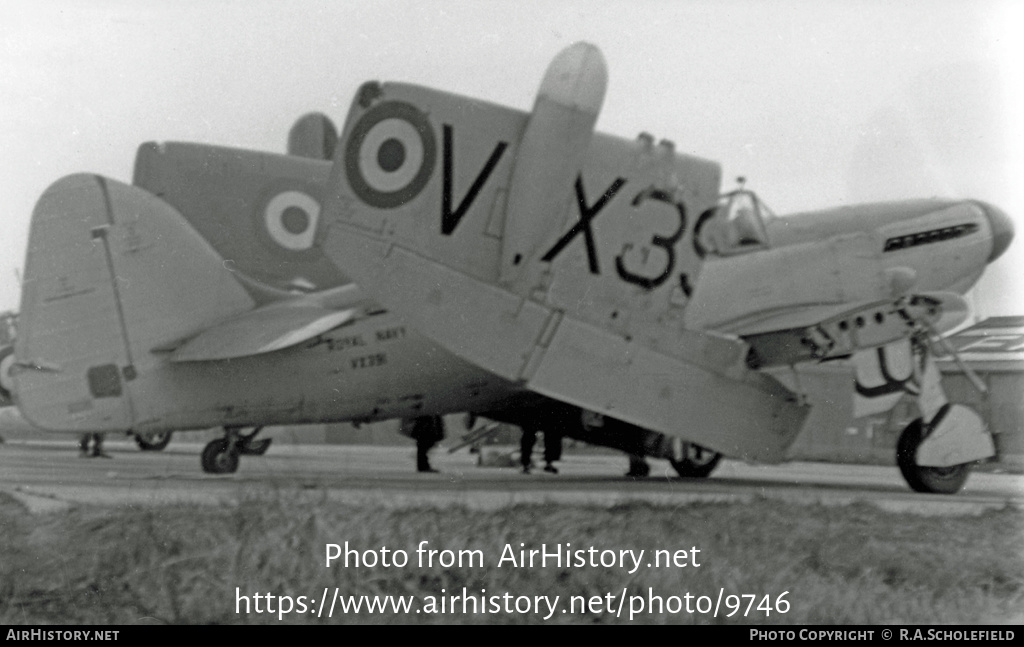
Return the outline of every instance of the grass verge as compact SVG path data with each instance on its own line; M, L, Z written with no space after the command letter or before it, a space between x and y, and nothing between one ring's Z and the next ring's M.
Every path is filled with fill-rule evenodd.
M747 504L695 504L672 508L637 504L606 509L552 505L515 507L493 512L473 512L462 508L381 510L371 506L338 506L300 492L251 497L233 506L180 505L134 509L87 506L49 515L31 516L15 501L0 492L0 623L278 623L541 622L549 612L506 612L478 599L490 596L559 596L558 608L548 622L587 623L626 623L635 594L648 606L652 595L663 599L662 610L637 612L632 622L801 624L998 623L1024 621L1024 514L1014 510L993 511L971 517L923 517L881 511L872 506L822 507L763 501ZM572 549L645 550L644 565L655 550L699 550L696 567L633 568L577 566L497 567L506 543L516 551L570 543ZM325 589L355 596L412 596L413 609L464 590L478 598L477 613L449 612L444 613L384 612L314 613ZM325 567L325 545L346 543L359 550L405 550L411 559L406 567ZM419 567L415 548L425 539L434 550L478 550L484 562ZM306 613L255 614L252 595L269 593L308 597ZM714 601L724 592L718 616L697 612L699 595ZM581 601L617 596L599 609L569 608L571 595ZM237 593L249 597L250 613L235 613ZM673 609L673 596L683 606L688 592L693 613ZM784 591L789 612L779 614L774 605ZM627 592L620 616L614 612L624 588ZM767 594L772 611L757 610ZM757 596L748 611L748 598L727 598L744 594Z

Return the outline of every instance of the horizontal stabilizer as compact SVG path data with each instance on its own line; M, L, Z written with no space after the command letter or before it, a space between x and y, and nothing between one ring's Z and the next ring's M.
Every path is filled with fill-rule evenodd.
M313 305L284 302L262 307L210 328L174 348L169 360L179 362L229 359L277 351L307 341L348 321L355 315L355 310L332 311ZM165 347L155 350L164 351L173 350Z

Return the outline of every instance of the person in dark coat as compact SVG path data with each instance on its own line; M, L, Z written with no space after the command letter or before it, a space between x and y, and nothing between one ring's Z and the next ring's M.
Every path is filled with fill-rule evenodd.
M430 465L428 453L433 447L444 438L445 434L444 422L441 416L421 416L416 418L403 420L400 433L408 436L415 440L417 448L417 471L425 473L434 473L438 472Z
M650 472L650 466L642 454L628 454L629 460L629 469L625 475L625 476L635 478L645 478L649 476Z
M81 457L96 457L111 458L110 455L103 451L102 447L104 439L104 434L100 433L86 433L81 436L79 444ZM90 440L92 443L92 448L90 451Z
M558 469L552 464L556 461L560 460L562 451L562 438L560 434L550 431L544 431L544 458L545 462L544 471L554 474L558 474ZM523 474L529 474L532 466L532 451L536 441L537 429L532 426L522 426L521 447L521 461Z

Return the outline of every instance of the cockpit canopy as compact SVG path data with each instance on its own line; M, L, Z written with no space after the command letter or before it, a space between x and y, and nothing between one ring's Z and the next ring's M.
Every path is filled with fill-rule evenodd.
M697 227L697 241L705 253L721 256L731 256L767 248L769 244L767 229L768 222L776 217L774 213L763 203L753 191L742 188L720 196L716 210L709 217L701 219Z

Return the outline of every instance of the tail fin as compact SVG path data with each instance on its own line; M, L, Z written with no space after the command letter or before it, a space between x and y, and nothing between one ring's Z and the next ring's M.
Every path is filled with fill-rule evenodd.
M289 155L329 161L333 159L334 151L338 138L337 128L329 118L321 113L309 113L298 119L289 132L287 151Z
M33 211L15 351L18 369L15 373L17 399L23 414L34 424L54 431L104 431L133 428L142 412L135 410L132 394L160 387L146 382L146 370L160 361L150 351L200 331L217 321L249 310L254 303L206 241L170 205L144 190L94 175L76 174L57 181L44 192Z
M283 289L321 290L344 284L347 280L334 263L325 258L317 242L323 220L320 216L323 190L331 164L321 160L198 144L149 142L141 145L137 152L133 184L159 197L177 210L234 268L266 284Z

